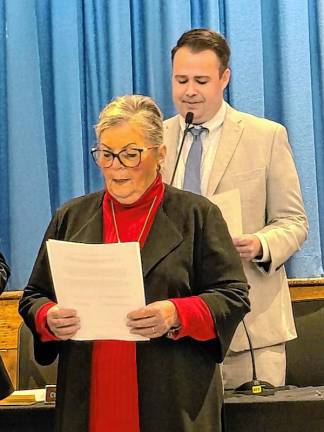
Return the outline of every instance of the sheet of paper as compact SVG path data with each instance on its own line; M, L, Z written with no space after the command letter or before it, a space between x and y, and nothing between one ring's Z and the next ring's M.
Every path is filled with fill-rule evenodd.
M231 236L234 237L242 235L243 231L242 224L242 216L240 195L240 191L236 188L226 192L216 194L209 198L211 201L219 207L226 222Z
M110 339L119 340L137 341L148 339L138 335L132 335L126 325L127 313L144 306L145 302L144 288L139 243L131 242L108 244L88 244L50 240L46 243L56 296L60 307L76 309L81 322L81 328L72 339L77 340L106 340Z

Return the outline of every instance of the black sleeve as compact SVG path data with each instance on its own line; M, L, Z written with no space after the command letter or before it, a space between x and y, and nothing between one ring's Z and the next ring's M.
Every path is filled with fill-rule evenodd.
M30 277L19 304L19 312L26 324L32 332L34 337L34 348L35 358L37 362L44 365L49 364L54 361L58 353L59 342L54 341L42 343L36 331L35 323L35 319L37 312L41 306L51 301L56 302L56 300L49 264L46 246L46 241L51 238L55 239L57 235L58 214L56 213L49 225L46 232Z
M10 271L9 267L6 262L4 257L0 252L0 294L2 293L5 288L7 281L10 275Z

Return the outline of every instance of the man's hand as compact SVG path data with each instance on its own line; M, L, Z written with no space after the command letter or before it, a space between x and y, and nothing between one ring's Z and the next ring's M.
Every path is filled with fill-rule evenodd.
M160 301L154 302L138 310L130 312L127 316L128 320L127 324L130 328L130 333L137 334L145 337L154 338L160 337L169 331L171 327L175 327L179 326L178 314L175 305L169 299L164 301Z
M262 257L263 253L262 246L259 238L255 235L246 234L239 237L232 237L233 243L241 258L247 261L251 261L257 257Z
M62 340L67 340L74 336L80 328L80 320L75 309L61 309L56 305L48 309L47 316L47 324L52 333L58 338Z

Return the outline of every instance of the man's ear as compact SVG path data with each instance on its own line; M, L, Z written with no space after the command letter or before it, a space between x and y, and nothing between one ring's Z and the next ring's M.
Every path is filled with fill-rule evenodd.
M231 70L228 68L226 69L225 69L223 73L221 78L222 82L222 87L224 91L227 86L229 82L231 74Z

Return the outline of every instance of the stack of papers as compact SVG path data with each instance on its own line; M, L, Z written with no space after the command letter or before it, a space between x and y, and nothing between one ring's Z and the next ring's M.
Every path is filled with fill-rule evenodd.
M71 309L75 309L80 319L81 328L72 339L77 340L115 340L140 341L149 339L139 335L131 334L127 325L127 313L145 306L145 298L139 242L131 242L107 244L89 244L69 242L54 240L47 240L47 248L54 287L59 307Z

